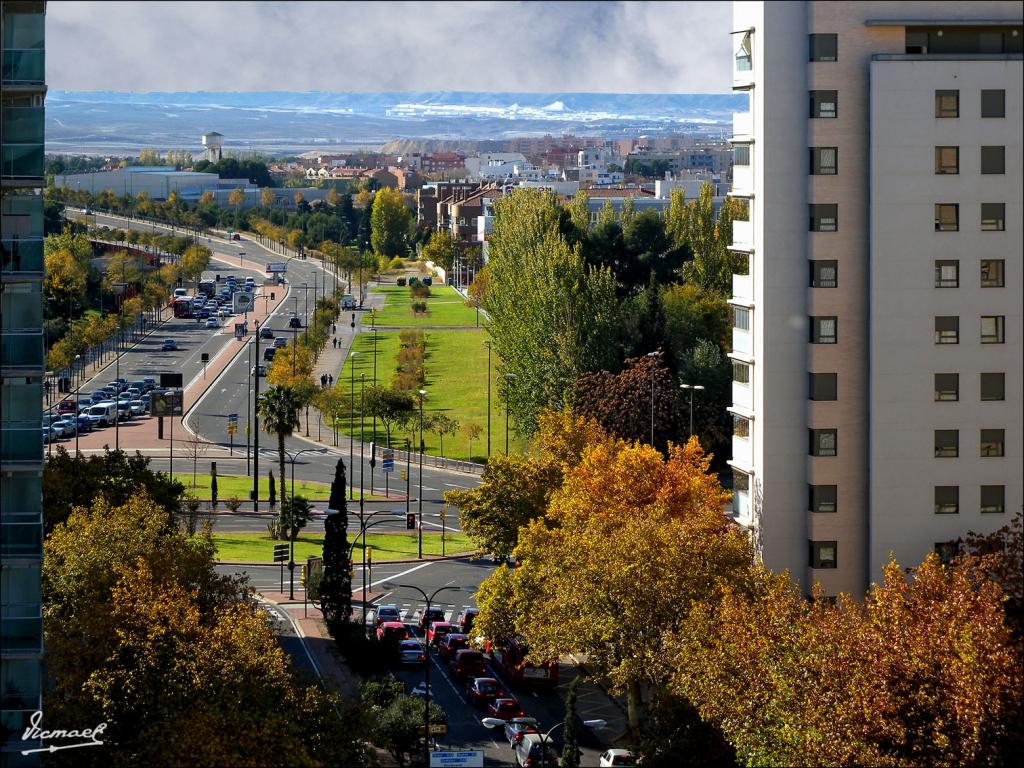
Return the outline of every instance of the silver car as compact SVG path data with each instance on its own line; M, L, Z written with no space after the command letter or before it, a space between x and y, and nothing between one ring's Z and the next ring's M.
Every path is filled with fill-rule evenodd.
M401 663L404 665L420 665L426 663L426 650L422 644L417 640L403 640L400 644L400 651Z
M130 411L132 417L141 416L146 413L146 407L144 402L140 400L132 400L128 403Z

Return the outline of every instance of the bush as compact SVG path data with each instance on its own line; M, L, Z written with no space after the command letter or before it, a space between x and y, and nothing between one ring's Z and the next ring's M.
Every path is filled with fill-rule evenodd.
M388 263L387 268L389 270L395 270L404 268L405 265L403 259L395 255Z
M428 307L427 302L423 301L416 301L411 303L410 307L414 315L427 314L428 312Z
M387 676L366 680L360 687L360 699L363 706L368 707L375 707L381 709L388 707L392 702L405 693L405 685L389 673Z
M225 504L231 513L237 513L242 504L242 501L236 497L233 496L225 501Z
M413 298L427 298L431 296L430 286L421 283L410 287L410 293Z
M406 278L397 278L396 281L396 285L400 287L402 287L406 286Z
M413 276L409 278L408 282L409 288L413 288L422 284L419 278Z

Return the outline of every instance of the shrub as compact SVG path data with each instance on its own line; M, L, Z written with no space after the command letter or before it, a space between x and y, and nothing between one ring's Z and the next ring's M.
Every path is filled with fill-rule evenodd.
M428 286L421 283L410 288L410 293L413 298L427 298L431 296L431 291L429 286Z
M404 268L405 264L401 257L395 256L390 261L387 266L387 270L395 270Z
M422 301L411 302L411 310L415 316L416 315L427 314L428 310L427 303Z
M421 284L420 278L415 277L410 277L408 281L409 288L413 288Z
M397 278L396 281L397 286L402 287L406 286L406 278Z
M231 513L237 513L242 504L242 501L236 497L233 496L228 499L225 502L226 507L230 510Z

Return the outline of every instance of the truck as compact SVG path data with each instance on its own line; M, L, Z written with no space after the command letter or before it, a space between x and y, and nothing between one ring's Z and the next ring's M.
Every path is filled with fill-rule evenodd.
M216 289L215 281L201 281L198 285L198 293L205 295L207 298L211 298L215 295Z
M356 309L356 302L354 296L350 294L346 294L342 296L341 303L341 310L351 310Z

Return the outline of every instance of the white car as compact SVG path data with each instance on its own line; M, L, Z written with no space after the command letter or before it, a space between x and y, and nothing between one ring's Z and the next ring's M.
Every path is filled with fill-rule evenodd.
M428 687L425 682L420 682L417 686L413 688L409 695L419 698L425 698L427 693ZM431 699L435 699L435 689L431 686L429 689Z
M208 328L220 328L219 323L215 317L210 317L206 320L205 327Z
M631 751L626 749L610 749L600 756L599 763L600 768L610 768L616 766L635 766L637 762L635 754Z
M144 402L140 400L133 400L129 402L129 408L132 417L145 415L146 411L146 407Z

